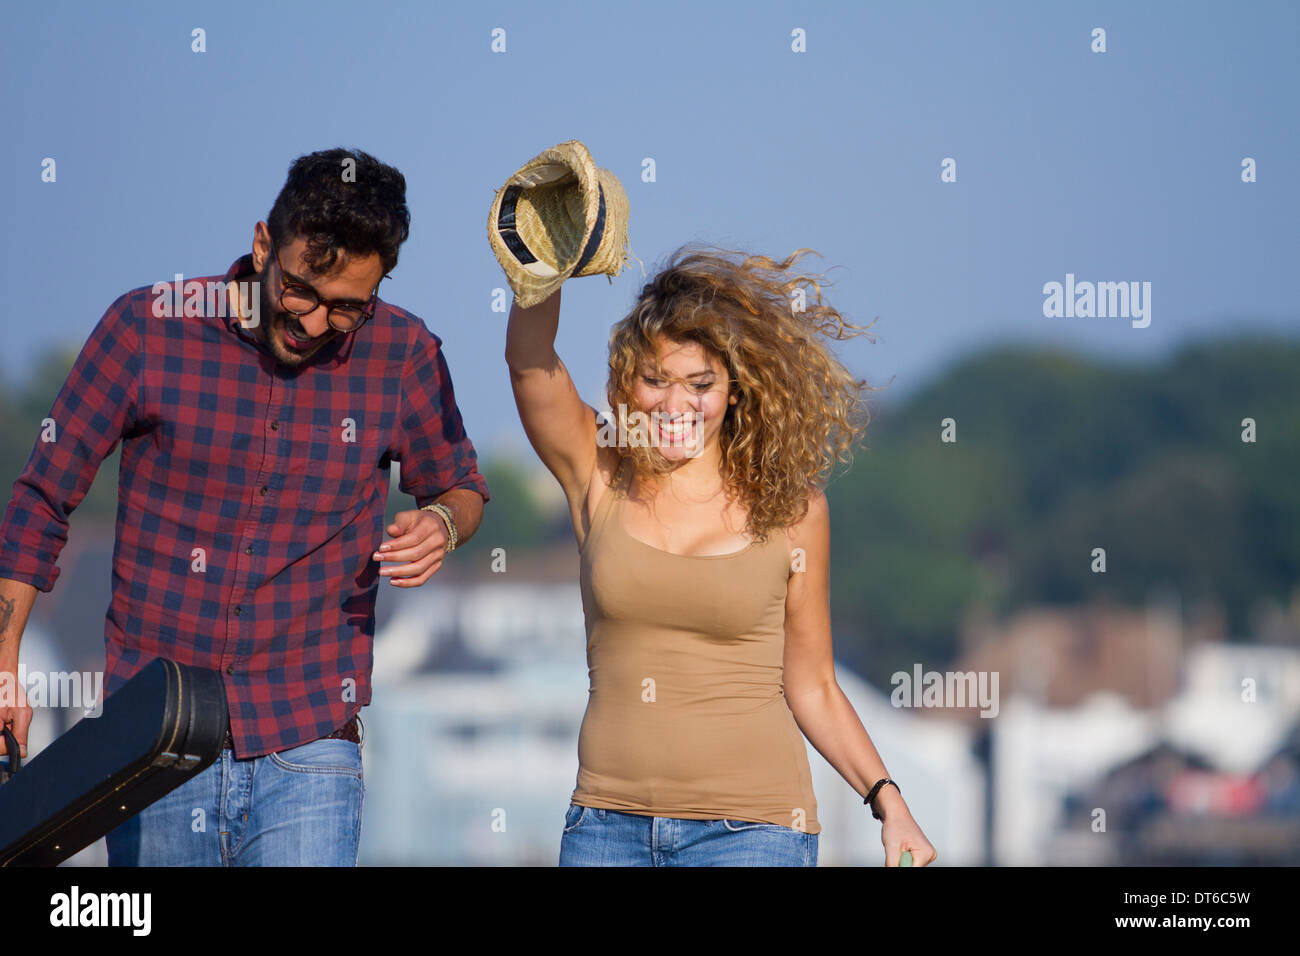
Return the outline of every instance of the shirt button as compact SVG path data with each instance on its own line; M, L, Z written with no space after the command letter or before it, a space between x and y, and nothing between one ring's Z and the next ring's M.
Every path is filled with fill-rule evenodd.
M268 486L262 486L259 491L259 494L263 496L267 494L268 490Z
M272 421L270 426L272 430L278 430L278 421Z
M246 550L246 554L252 554L254 550L253 546L249 545L245 550Z
M237 606L234 609L234 613L237 617L241 615L241 607Z
M234 671L233 665L228 665L226 668L226 673L229 675L233 675Z

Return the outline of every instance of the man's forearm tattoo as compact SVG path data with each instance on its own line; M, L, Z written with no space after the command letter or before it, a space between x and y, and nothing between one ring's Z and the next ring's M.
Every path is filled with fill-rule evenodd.
M4 635L10 622L15 605L15 599L0 597L0 645L6 641Z

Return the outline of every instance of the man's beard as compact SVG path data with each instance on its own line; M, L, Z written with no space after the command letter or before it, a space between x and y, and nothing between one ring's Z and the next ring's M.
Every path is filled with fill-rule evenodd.
M275 309L271 301L267 279L264 274L258 277L261 314L265 319L257 325L257 336L280 364L297 367L314 355L333 337L333 330L329 329L318 338L313 340L310 349L299 352L286 344L283 338L283 331L296 329L303 333L303 339L308 339L298 317L292 313Z

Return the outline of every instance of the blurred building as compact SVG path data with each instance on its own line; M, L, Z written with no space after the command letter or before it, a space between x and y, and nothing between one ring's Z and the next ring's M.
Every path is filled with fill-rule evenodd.
M1005 704L986 728L993 812L987 828L991 862L1003 865L1112 865L1300 863L1300 804L1297 741L1300 718L1300 647L1292 644L1227 643L1213 614L1185 630L1177 609L1154 602L1145 613L1105 605L1024 612L1003 627L972 636L960 669L999 669Z

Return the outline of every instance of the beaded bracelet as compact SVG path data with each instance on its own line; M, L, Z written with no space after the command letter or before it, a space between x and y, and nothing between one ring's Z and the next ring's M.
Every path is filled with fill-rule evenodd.
M458 538L457 531L450 510L444 505L434 502L419 509L434 512L442 518L448 532L448 542L445 550L449 553L456 549Z

